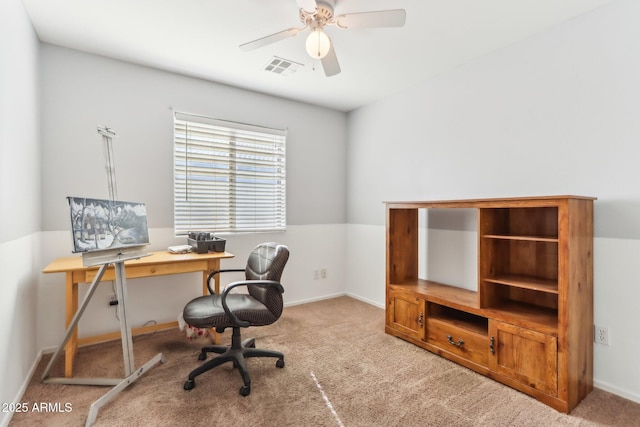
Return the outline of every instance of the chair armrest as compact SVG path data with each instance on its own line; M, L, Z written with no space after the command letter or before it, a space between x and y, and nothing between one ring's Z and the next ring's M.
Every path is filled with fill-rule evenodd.
M232 272L245 272L245 269L222 269L220 270L215 270L210 273L209 274L206 281L207 287L210 293L210 295L214 295L216 293L215 292L212 288L210 282L213 277L217 274L219 273Z
M284 288L280 282L267 280L245 280L243 281L239 281L233 282L227 285L222 295L221 299L223 308L225 312L234 323L241 327L247 327L251 324L247 321L240 320L229 308L226 302L226 298L228 294L233 288L241 286L254 285L265 285L269 287L275 287L280 293L284 293Z

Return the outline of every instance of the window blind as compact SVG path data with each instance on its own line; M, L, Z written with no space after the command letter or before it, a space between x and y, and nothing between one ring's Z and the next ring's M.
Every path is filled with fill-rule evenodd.
M285 165L286 131L242 124L182 113L174 113L174 226L176 235L184 235L191 231L232 232L258 232L284 230L286 226L286 169Z

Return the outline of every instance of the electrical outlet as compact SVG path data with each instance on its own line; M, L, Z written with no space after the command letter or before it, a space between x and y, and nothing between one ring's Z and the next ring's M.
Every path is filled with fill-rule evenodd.
M595 338L595 342L602 345L609 346L609 332L608 328L595 325L595 332L594 336Z
M322 268L320 271L320 276L322 279L326 279L327 277L327 272L326 268Z

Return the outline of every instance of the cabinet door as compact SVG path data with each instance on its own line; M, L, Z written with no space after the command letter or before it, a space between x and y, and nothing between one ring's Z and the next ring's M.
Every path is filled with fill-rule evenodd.
M557 395L557 339L552 336L490 319L489 326L489 334L492 349L489 358L489 368L496 372L513 378L520 382L545 393L555 396Z
M387 317L387 324L394 329L404 334L422 341L424 337L425 311L425 300L410 295L401 293L389 293Z

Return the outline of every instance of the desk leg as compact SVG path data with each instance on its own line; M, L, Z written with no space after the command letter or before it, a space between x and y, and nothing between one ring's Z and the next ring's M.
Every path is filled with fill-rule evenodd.
M68 328L72 321L75 314L78 309L78 283L74 283L72 279L72 273L68 272L66 275L66 302L65 327ZM65 377L73 377L73 366L78 344L78 331L76 326L65 348Z
M211 271L215 271L220 269L220 264L219 259L213 259L208 262L209 271L203 271L203 295L208 295L209 293L207 283L207 278ZM220 274L214 275L214 290L216 294L220 294L220 280L219 278ZM213 327L210 332L214 344L220 344L221 340L220 338L220 334L217 333Z

